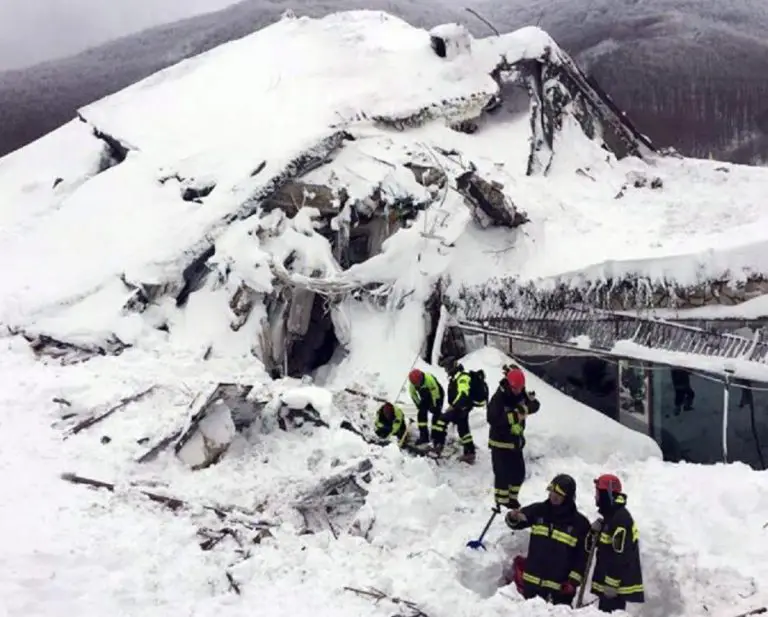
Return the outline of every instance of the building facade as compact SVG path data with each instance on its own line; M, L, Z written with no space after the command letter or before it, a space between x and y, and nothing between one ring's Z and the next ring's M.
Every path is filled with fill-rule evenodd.
M758 470L766 469L768 458L768 384L735 379L727 385L722 376L655 362L646 362L575 349L522 341L500 336L469 334L471 349L488 343L515 357L526 369L562 392L630 428L648 435L660 445L665 460L708 464L740 461ZM727 404L727 419L725 451L723 442L724 411Z

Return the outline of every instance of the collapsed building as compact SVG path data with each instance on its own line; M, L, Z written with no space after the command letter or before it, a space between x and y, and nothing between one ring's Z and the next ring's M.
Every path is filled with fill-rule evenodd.
M424 324L423 359L442 363L465 353L472 326L520 331L541 324L545 310L549 325L532 336L535 343L569 344L588 330L556 331L568 310L597 311L617 321L619 313L745 303L765 293L765 278L758 268L749 274L728 270L694 283L649 277L640 271L611 275L596 269L530 281L511 276L471 283L453 280L449 267L424 274L428 293L416 293L413 281L374 265L390 241L413 233L429 243L432 254L447 256L468 224L491 233L501 230L515 243L537 219L526 207L516 179L547 179L561 160L571 161L564 135L576 129L581 140L597 146L607 161L637 160L645 171L628 173L613 198L618 204L636 191L665 192L664 178L654 172L657 161L677 155L656 150L596 82L544 33L533 27L490 39L475 40L460 25L448 24L424 34L424 49L431 49L430 71L457 71L479 79L451 96L425 93L416 105L394 105L389 113L364 108L347 113L283 159L251 158L252 151L232 153L224 137L213 151L237 158L237 173L208 170L208 159L179 150L170 156L152 150L165 138L159 125L150 128L140 113L145 107L154 113L152 89L171 88L161 74L80 111L79 120L103 146L96 174L79 187L69 178L52 178L53 189L79 192L101 178L140 163L154 172L147 195L160 194L192 212L223 211L161 269L127 268L109 283L115 321L139 320L163 340L174 338L180 315L205 294L227 299L217 316L275 378L307 375L346 354L349 345L347 309L351 303L364 303L384 311L398 311L407 301L422 303ZM37 354L80 362L96 355L119 354L139 341L107 328L87 336L67 336L48 310L5 323L29 340ZM512 126L526 126L517 168L473 154L472 141L491 134L499 140L522 140ZM60 316L89 310L87 302L77 297L59 310ZM201 359L226 351L228 344L211 336ZM574 173L597 184L603 181L587 164L575 166ZM263 117L248 125L264 127L276 119ZM469 223L452 224L461 207ZM747 351L740 340L730 347L743 356ZM215 94L222 100L239 96L235 91ZM605 344L610 349L619 338L614 332ZM646 345L660 345L658 338L649 335ZM396 19L386 15L389 26L400 28ZM365 161L364 178L354 167ZM727 177L730 168L712 171ZM423 130L433 130L428 144ZM253 133L241 146L260 137ZM435 214L428 226L424 213ZM600 338L590 330L595 346Z

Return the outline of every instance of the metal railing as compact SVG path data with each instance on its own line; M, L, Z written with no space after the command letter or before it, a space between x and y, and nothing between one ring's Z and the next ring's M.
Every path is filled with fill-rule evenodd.
M579 349L579 339L588 338L589 349L610 353L618 341L628 341L650 349L691 354L714 358L748 361L764 365L768 365L768 342L761 341L759 331L751 338L731 334L714 332L664 320L623 315L609 312L575 308L559 310L521 308L506 310L503 314L495 315L465 314L458 324L465 329L488 329L496 333L527 341Z

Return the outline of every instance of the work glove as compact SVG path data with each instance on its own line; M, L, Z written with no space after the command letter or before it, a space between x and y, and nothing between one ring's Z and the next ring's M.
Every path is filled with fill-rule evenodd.
M518 510L509 510L505 516L505 524L512 529L517 529L518 525L526 521L527 520L524 514Z
M603 592L603 596L606 598L611 599L615 598L618 596L618 592L616 588L612 587L606 585Z
M561 585L561 592L565 595L571 596L576 594L576 585L573 581L569 580Z

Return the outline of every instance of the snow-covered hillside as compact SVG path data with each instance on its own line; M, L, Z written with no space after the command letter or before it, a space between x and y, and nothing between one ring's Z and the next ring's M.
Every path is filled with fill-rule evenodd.
M556 287L602 287L630 276L683 288L714 279L734 287L765 272L766 170L660 156L547 35L534 27L479 41L452 24L427 33L386 14L354 11L316 20L293 17L164 71L80 111L80 118L0 162L0 320L9 332L2 342L2 519L13 533L0 594L12 614L252 614L256 604L269 617L312 611L326 616L393 614L342 588L371 586L417 603L431 616L554 614L553 608L496 589L501 565L525 544L525 534L510 536L497 522L487 554L468 553L463 545L481 530L491 506L491 474L482 413L472 418L480 453L478 465L440 464L369 445L341 423L369 429L375 404L344 389L396 399L410 367L418 364L443 377L435 338L440 302L460 306L473 293L491 306L504 299L492 280L513 275L518 286L543 293ZM768 492L763 475L740 465L705 467L663 464L654 443L567 399L529 376L544 408L529 424L530 475L522 499L540 499L551 475L565 470L579 480L579 503L592 517L591 479L605 471L621 474L642 533L649 617L715 614L765 597L762 527ZM245 427L225 422L220 434L180 442L191 413L218 383L253 386L242 405L254 411ZM468 367L483 367L493 384L507 358L485 348L464 360ZM317 490L336 480L351 492L318 520ZM57 475L68 471L116 485L112 495L65 484ZM232 442L218 463L192 472L188 462L219 440ZM174 496L192 505L173 512L136 495L141 490ZM299 426L282 414L309 401L319 415ZM101 421L76 432L72 426L140 393ZM200 530L219 544L203 552L196 541ZM311 388L289 377L313 373Z

